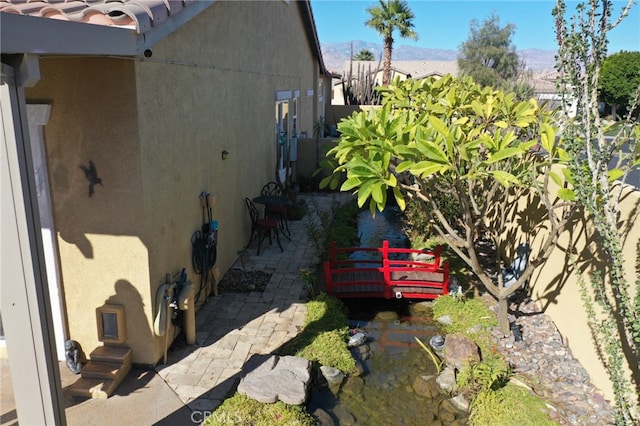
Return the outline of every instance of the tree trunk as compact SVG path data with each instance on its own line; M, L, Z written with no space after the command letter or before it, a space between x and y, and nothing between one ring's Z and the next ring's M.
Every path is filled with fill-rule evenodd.
M387 87L390 82L391 66L392 47L393 41L394 39L390 36L384 38L384 59L383 70L382 85Z
M508 298L498 298L498 310L497 314L498 324L501 331L505 337L510 333L510 326L508 318Z

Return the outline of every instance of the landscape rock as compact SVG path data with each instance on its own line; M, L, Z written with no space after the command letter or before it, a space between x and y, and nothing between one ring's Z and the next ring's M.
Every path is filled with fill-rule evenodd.
M377 313L376 318L376 319L388 321L398 320L399 318L398 313L394 311L381 311Z
M453 322L453 321L450 315L443 315L437 318L436 317L436 321L441 324L447 326L447 325L451 325Z
M350 336L347 346L350 348L356 347L364 344L367 340L367 338L365 334L361 332L358 332Z
M332 410L335 416L337 417L338 421L337 423L342 426L351 426L356 424L356 419L355 417L348 408L342 405L339 405Z
M453 367L447 366L443 370L436 379L436 382L444 392L448 393L453 392L456 388L455 371Z
M438 386L435 382L435 377L431 375L418 375L415 379L413 385L413 391L422 396L432 399L438 396L439 392Z
M334 367L328 366L320 366L320 372L323 377L326 381L328 386L332 393L336 394L345 377L343 373L338 369Z
M455 408L459 410L464 412L468 412L470 404L466 397L462 394L460 394L450 399L450 401Z
M345 382L342 388L342 392L349 394L354 396L361 395L364 387L364 381L361 377L357 377L349 376Z
M279 400L292 405L301 405L306 401L308 385L310 381L311 362L303 358L291 356L280 357L273 355L241 379L237 389L239 393L262 403L272 403Z
M475 343L465 336L461 334L450 334L445 337L444 353L446 366L447 365L459 370L464 366L471 362L479 362L480 360L479 348Z
M497 326L491 335L499 350L507 359L524 383L511 379L512 383L531 389L546 400L551 418L561 425L592 425L596 426L614 424L613 406L603 396L602 392L593 385L587 372L577 359L573 357L570 347L558 330L550 317L544 314L536 302L529 299L520 304L512 303L510 309L515 312L516 324L521 328L524 340L516 342L512 333L505 338Z
M311 413L313 417L314 416L320 426L335 426L336 424L331 415L321 408L317 408Z
M429 314L432 312L433 302L431 301L419 301L421 302L417 302L410 305L410 310L413 315Z

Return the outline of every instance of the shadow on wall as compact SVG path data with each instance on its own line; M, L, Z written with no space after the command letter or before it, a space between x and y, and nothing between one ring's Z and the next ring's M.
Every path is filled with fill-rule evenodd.
M551 305L579 304L579 309L584 310L584 302L579 299L579 290L566 288L568 283L577 287L576 277L583 277L587 289L592 293L593 287L591 280L604 279L609 283L610 262L600 237L594 228L583 208L579 208L567 224L566 228L548 260L541 265L531 278L532 283L531 288L541 306L541 312L546 312ZM510 219L514 225L506 233L505 243L515 245L521 239L536 242L532 247L539 248L544 242L548 229L548 218L546 210L535 196L531 196L510 212ZM640 197L630 186L620 197L621 213L618 222L623 247L636 250L633 257L627 256L626 273L629 284L635 282L633 276L634 272L637 280L640 276L640 240L638 236L637 220L640 213ZM622 348L634 382L640 385L640 361L634 353L633 342L628 339L622 325L621 307L619 299L610 294L609 301L614 304L614 314L618 328L618 335L622 337ZM589 328L593 346L600 360L606 359L603 349L595 339L596 334ZM562 299L561 294L565 289L578 295L577 300L569 301L566 297ZM604 288L609 292L613 289L607 283ZM527 206L525 211L519 206ZM628 263L630 259L633 263L633 267Z
M115 285L115 294L105 300L105 304L124 305L127 342L122 345L132 348L132 359L141 359L136 355L136 351L155 346L148 343L155 338L152 331L148 326L148 321L145 313L143 299L137 290L129 281L123 280L118 280ZM167 333L171 332L167 329Z

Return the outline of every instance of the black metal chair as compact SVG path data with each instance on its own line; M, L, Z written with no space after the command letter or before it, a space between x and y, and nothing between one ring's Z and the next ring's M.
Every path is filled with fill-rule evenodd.
M270 204L265 206L265 218L277 218L279 225L283 231L283 235L290 240L290 233L288 225L288 209L286 205L278 205ZM261 191L261 195L272 196L284 196L283 192L278 182L272 181L263 186Z
M258 210L253 202L249 198L245 198L245 202L250 215L252 227L250 239L247 245L248 248L256 236L258 239L257 255L259 255L262 241L268 236L270 244L272 244L271 232L275 231L276 240L282 253L283 249L280 241L279 232L279 225L277 219L271 218L260 218Z

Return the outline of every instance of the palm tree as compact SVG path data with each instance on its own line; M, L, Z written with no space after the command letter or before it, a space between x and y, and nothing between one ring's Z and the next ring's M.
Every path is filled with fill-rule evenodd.
M361 49L353 58L354 60L359 61L371 61L375 60L374 54L370 51L366 49Z
M403 0L379 0L380 5L367 8L366 11L370 14L370 18L365 22L365 25L374 29L383 36L384 52L383 78L382 85L385 86L389 85L391 70L391 62L393 42L393 34L394 30L398 30L402 38L418 39L417 33L413 30L414 26L412 22L415 16L409 7L407 2Z

